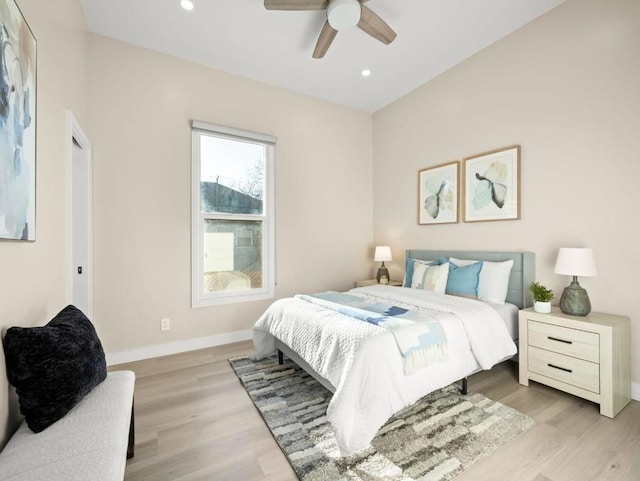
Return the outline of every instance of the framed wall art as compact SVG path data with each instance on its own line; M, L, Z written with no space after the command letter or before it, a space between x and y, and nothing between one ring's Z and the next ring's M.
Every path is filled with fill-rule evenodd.
M506 220L515 220L520 219L520 146L516 145L463 159L464 167L464 185L463 192L464 222L472 222Z
M35 241L36 153L36 40L14 0L0 0L0 33L2 48L0 59L0 239L24 240Z
M459 172L459 161L455 161L420 170L418 174L418 224L423 225L436 224L457 223L459 210L458 198Z

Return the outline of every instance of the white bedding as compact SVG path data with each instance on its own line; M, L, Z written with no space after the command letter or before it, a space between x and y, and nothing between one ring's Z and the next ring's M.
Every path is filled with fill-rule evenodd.
M420 290L378 285L350 290L351 294L372 296L394 304L431 312L444 328L448 340L449 360L426 367L411 375L404 375L402 361L393 336L385 329L295 298L282 299L273 303L253 327L254 344L257 358L262 358L275 353L275 338L279 339L297 353L320 375L330 381L336 389L327 409L328 420L332 424L341 455L349 455L367 447L378 430L394 413L416 401L428 393L458 380L479 369L489 369L495 364L515 354L516 348L497 312L487 303Z
M514 340L519 339L519 309L516 305L508 303L501 304L487 303L496 310L504 322L510 337Z

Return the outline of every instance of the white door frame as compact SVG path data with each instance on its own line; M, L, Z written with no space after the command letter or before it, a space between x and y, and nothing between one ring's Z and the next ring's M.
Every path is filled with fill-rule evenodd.
M93 222L93 209L92 202L93 198L92 155L92 147L91 143L72 112L67 109L67 174L68 190L67 197L68 219L68 278L67 282L68 286L68 297L70 304L73 300L73 278L76 267L74 263L73 254L73 193L73 152L74 148L73 139L75 139L85 153L88 164L87 169L88 209L88 222L89 226L87 253L87 268L86 270L88 286L88 312L85 313L89 319L93 319L93 244L92 240Z

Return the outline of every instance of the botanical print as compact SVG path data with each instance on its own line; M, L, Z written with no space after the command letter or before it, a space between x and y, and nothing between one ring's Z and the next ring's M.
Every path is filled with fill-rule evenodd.
M457 195L458 189L458 162L455 162L430 168L424 169L419 172L419 198L418 202L419 216L419 224L454 223L458 221L457 217L458 209Z
M0 238L22 240L35 240L35 210L36 92L36 41L17 6L13 0L0 0L0 39L2 46L0 50Z
M480 155L465 159L465 189L465 205L464 222L494 220L519 219L520 214L519 195L519 145L509 148Z
M473 208L478 209L487 206L492 202L499 208L503 209L508 189L504 182L507 182L507 167L505 163L500 161L495 161L490 164L488 169L482 175L476 171L475 176L478 181L473 197Z
M425 201L424 207L428 215L433 219L437 219L440 213L440 208L445 209L450 206L451 198L452 185L449 179L444 179L441 183L437 193L428 196ZM426 181L425 190L428 194L434 191L433 185L429 185L429 181Z

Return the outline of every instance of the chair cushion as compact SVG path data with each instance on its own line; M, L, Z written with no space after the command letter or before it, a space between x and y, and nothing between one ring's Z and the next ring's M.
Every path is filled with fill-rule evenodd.
M23 422L0 454L0 481L123 481L125 472L128 437L131 420L135 375L130 371L109 372L106 380L94 389L63 418L41 433L33 433Z
M40 432L63 417L97 385L105 379L107 373L104 351L93 325L85 315L76 307L69 305L60 312L46 326L29 328L15 327L8 329L5 337L4 344L8 380L16 389L19 399L21 413L25 416L28 427L34 432Z

